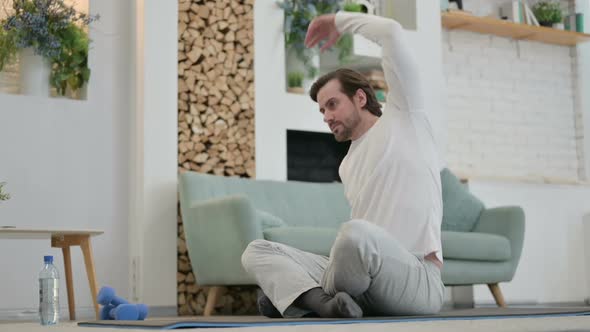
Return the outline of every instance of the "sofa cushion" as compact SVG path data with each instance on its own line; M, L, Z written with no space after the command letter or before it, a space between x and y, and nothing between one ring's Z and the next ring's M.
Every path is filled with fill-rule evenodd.
M320 255L329 256L330 250L336 238L339 229L334 228L300 227L299 227L280 227L276 228L270 228L263 231L265 239L270 241L282 243L298 249Z
M280 218L272 214L262 210L258 209L255 210L256 218L260 221L263 230L269 228L286 226L285 222Z
M442 238L443 258L448 259L480 261L505 261L511 259L511 247L508 239L503 236L493 234L469 232L464 232L442 231Z
M457 231L468 232L472 230L477 222L481 213L484 208L484 204L476 197L469 192L466 186L461 183L457 177L445 168L441 173L441 178L443 201L443 212L442 231Z

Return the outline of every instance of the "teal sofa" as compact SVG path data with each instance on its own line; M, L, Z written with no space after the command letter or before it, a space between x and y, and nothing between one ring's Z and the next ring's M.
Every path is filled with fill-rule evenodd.
M241 255L248 244L255 239L265 239L283 243L317 254L328 255L340 224L350 219L350 207L344 196L342 183L313 183L289 181L285 182L216 176L188 171L179 175L179 189L180 205L187 247L196 281L201 286L211 286L204 314L210 314L217 299L220 287L234 285L252 285L256 282L246 274L241 264ZM442 274L443 282L448 286L488 284L499 307L505 305L498 283L512 280L520 258L524 235L524 213L520 207L513 206L486 208L447 168L441 171L443 198L442 240L444 263Z

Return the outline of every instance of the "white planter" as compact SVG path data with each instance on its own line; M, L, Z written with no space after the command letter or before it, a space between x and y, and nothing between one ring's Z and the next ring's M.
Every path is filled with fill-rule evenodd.
M563 30L564 30L564 23L554 23L552 26L554 29Z
M21 93L27 95L45 97L50 97L50 84L49 80L51 69L50 62L41 56L35 54L33 48L27 48L20 51L20 81Z
M305 94L306 91L305 90L303 87L288 87L287 90L287 92L297 94Z

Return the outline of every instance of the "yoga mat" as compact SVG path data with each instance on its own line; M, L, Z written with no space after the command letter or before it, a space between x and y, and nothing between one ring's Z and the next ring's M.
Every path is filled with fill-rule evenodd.
M358 319L338 319L316 318L286 319L272 319L260 316L212 316L208 317L198 316L173 317L158 319L150 319L143 321L118 321L108 320L79 322L78 326L91 327L154 329L202 328L250 327L265 326L321 325L337 324L384 323L453 320L471 320L517 318L552 317L577 316L590 315L590 307L570 307L566 308L481 308L443 311L436 315L376 317L369 317Z

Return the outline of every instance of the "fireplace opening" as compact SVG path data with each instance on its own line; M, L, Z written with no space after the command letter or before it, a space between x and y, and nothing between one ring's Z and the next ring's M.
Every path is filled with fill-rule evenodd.
M295 181L318 182L341 182L338 172L339 165L347 153L351 142L337 142L332 133L327 133L293 130L287 130L287 179Z

